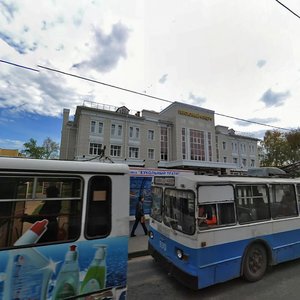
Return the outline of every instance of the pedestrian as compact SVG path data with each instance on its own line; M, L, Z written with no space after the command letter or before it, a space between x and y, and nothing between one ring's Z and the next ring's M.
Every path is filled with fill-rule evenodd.
M146 236L148 233L148 231L146 226L145 223L144 209L143 204L144 200L144 196L140 196L139 199L138 203L136 204L135 221L135 222L132 229L131 233L131 237L137 236L135 235L135 231L139 223L141 223L142 226L145 234Z

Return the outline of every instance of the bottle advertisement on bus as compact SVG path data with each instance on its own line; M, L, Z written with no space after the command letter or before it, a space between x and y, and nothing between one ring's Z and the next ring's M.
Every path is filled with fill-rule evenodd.
M0 299L12 299L16 300L41 299L62 299L82 295L79 299L95 299L91 295L97 292L98 299L125 299L126 293L127 251L127 237L116 237L96 241L89 240L80 242L24 248L16 248L9 251L4 251L0 253ZM36 243L45 231L47 224L47 220L36 221L15 243L14 246L19 246Z

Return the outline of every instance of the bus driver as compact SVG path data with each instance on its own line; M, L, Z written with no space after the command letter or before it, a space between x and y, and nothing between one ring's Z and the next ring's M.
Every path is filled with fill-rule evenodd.
M198 211L198 225L201 226L211 225L215 225L217 224L217 220L215 212L215 210L212 205L200 205Z

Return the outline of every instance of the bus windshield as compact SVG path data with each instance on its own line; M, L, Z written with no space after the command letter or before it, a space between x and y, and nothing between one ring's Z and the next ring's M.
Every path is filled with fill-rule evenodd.
M163 189L159 187L152 187L152 204L151 213L151 217L160 222L162 221L162 201Z
M194 234L195 230L195 196L193 192L189 191L170 189L165 189L164 214L164 222L166 225L171 227L186 234L190 234L190 235Z

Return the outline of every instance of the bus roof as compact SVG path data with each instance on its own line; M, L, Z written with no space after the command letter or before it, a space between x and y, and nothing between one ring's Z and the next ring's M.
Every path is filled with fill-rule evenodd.
M34 159L26 158L18 158L0 157L0 171L20 171L24 172L28 171L55 172L66 172L89 173L114 173L125 174L129 173L129 167L124 164L106 163L90 161L73 161L51 160Z
M176 184L181 184L185 182L189 185L193 185L198 184L198 185L205 184L211 185L218 184L232 184L236 183L243 184L243 183L247 184L251 183L255 184L278 183L286 183L284 184L293 183L300 183L300 178L289 178L267 177L259 177L237 176L218 176L196 175L184 175L179 177L175 177Z

